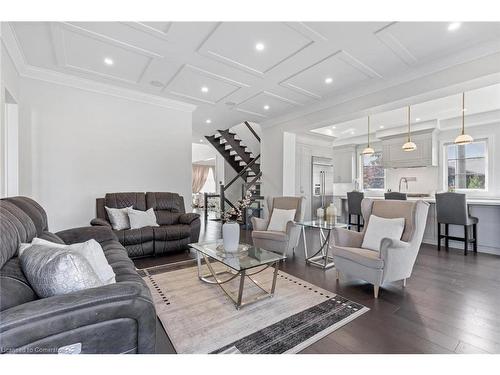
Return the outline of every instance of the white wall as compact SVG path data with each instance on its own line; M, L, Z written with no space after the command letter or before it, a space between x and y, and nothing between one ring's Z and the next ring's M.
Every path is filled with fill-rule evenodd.
M1 48L0 55L0 64L1 68L0 77L0 90L1 94L0 101L0 153L0 197L6 196L6 174L7 172L5 166L6 161L5 154L10 151L7 144L6 129L6 125L5 121L6 117L6 104L9 100L8 96L10 95L16 103L19 103L19 83L20 79L13 63L2 41L0 44Z
M212 160L215 165L215 160L218 154L216 150L211 146L206 144L192 143L192 162L194 163L201 162L205 162L209 160L210 159L214 159Z
M95 213L95 199L108 192L141 191L174 191L184 196L187 208L191 198L191 147L192 117L191 113L55 84L23 78L21 83L22 101L20 130L21 152L20 159L21 171L20 192L37 200L46 210L49 216L50 229L55 231L66 228L87 225Z
M261 159L262 181L261 192L264 197L275 196L279 196L283 195L283 131L279 126L263 129L263 133L261 143L261 150L262 154ZM268 203L264 202L264 206ZM263 211L266 215L266 210Z
M296 136L294 133L284 132L283 137L283 196L295 196L296 174Z

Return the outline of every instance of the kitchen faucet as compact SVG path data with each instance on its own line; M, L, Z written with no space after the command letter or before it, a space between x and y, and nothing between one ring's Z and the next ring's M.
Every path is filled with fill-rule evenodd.
M399 192L401 192L401 184L404 180L405 183L406 189L407 192L408 190L408 179L405 177L401 177L399 183Z

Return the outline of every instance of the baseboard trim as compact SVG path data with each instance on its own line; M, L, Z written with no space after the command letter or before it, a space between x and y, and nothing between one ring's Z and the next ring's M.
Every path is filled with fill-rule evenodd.
M478 244L478 251L479 253L483 253L495 255L500 255L500 248L481 245ZM464 246L463 242L455 241L449 241L449 245L451 249L452 248L463 251L463 246ZM437 240L433 239L427 239L423 238L423 243L437 246ZM444 248L444 240L442 240L442 248ZM472 249L472 245L470 245L470 249Z

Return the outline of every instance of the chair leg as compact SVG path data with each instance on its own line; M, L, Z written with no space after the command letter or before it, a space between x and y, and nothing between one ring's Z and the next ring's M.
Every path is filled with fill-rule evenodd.
M473 224L473 234L474 242L473 249L476 254L477 252L478 241L477 238L477 224Z
M447 252L449 249L449 224L445 224L445 248Z
M374 285L374 298L377 299L378 299L379 289L379 285Z
M357 215L357 231L360 232L360 215Z
M441 223L438 222L437 225L437 250L440 251L441 249Z
M405 279L407 278L403 279L403 288L406 288L407 283L407 279Z
M464 255L467 256L469 240L469 228L468 226L464 226Z

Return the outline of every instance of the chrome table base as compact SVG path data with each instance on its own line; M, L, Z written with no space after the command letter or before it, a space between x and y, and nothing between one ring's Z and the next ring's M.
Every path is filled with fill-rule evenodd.
M305 226L302 226L302 233L304 244L304 249L305 253L306 263L325 269L328 269L335 266L332 255L330 255L330 242L332 229L327 229L327 234L325 235L323 228L319 228L320 244L320 248L317 252L310 256L308 255L307 242L305 230Z
M218 285L235 305L237 309L239 309L244 306L257 302L263 299L273 297L275 290L278 271L278 261L262 266L256 271L249 273L248 270L235 271L228 268L222 271L216 271L210 261L210 257L198 251L197 253L198 278L202 281L210 284L214 284ZM266 289L262 286L252 277L268 268L269 267L274 267L272 283L270 290ZM244 286L247 279L261 289L262 294L255 297L249 300L243 300ZM239 286L237 294L231 291L224 285L239 276ZM203 274L202 271L202 258L210 273ZM220 275L229 275L224 279L219 278Z

